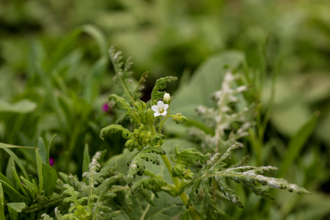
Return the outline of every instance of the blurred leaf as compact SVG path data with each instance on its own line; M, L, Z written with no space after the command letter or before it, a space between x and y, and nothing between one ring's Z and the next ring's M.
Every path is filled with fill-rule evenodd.
M289 168L294 160L299 156L300 151L306 142L307 140L314 130L319 114L318 111L304 124L296 134L290 141L287 152L286 153L284 159L281 164L280 168L278 172L278 177L283 177L285 173Z
M54 134L51 139L47 147L47 144L46 147L46 164L49 165L50 165L49 159L50 155L49 156L50 152L50 149L53 142L57 134Z
M197 114L196 109L199 105L203 105L208 107L212 107L213 101L212 103L211 96L213 93L221 88L221 84L226 73L235 69L243 62L244 58L244 54L240 52L236 51L229 51L217 55L211 58L206 61L197 69L189 83L187 83L185 87L179 88L173 96L172 102L170 107L172 113L180 113L186 117L187 117L187 124L197 126L201 128L202 126L204 130L208 128L203 127L203 123L201 119ZM165 127L167 132L174 133L180 132L180 126L173 126L169 123L165 123Z
M44 183L43 188L45 195L46 196L48 197L52 195L57 182L58 175L57 174L56 170L50 166L44 163L42 163L42 176Z
M4 198L4 194L1 182L0 183L0 218L1 220L5 220L4 211L4 206L5 204L4 201L5 203Z
M39 149L34 147L20 146L12 145L3 143L0 142L0 149L9 148L15 148L30 149Z
M98 44L100 51L100 52L103 57L107 57L108 52L107 54L108 49L107 42L106 38L104 34L97 26L93 25L84 25L83 27L82 25L82 30L87 33L94 38L94 39Z
M39 137L38 139L38 143L39 153L43 163L50 163L46 161L47 155L45 144L45 143L42 137Z
M37 104L36 103L26 99L23 99L13 104L8 103L3 100L0 100L0 113L3 112L21 113L23 113L22 114L31 112L35 110L37 106Z

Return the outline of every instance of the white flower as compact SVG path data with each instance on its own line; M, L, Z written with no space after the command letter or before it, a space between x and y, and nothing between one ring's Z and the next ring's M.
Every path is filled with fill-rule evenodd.
M163 101L168 103L170 101L170 97L171 98L169 93L165 93L163 99Z
M164 104L162 101L158 101L157 104L158 105L154 105L150 108L156 113L154 113L154 117L161 116L159 115L166 116L167 112L167 110L169 106L168 104Z

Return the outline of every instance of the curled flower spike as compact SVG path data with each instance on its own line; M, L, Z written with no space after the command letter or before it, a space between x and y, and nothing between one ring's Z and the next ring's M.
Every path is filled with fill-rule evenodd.
M161 116L159 115L166 116L167 112L167 110L169 106L168 104L164 104L163 101L159 101L158 100L157 105L153 105L151 108L154 112L154 117Z

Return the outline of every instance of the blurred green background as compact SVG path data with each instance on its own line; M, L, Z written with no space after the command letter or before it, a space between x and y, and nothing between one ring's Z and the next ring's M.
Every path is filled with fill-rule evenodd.
M298 201L296 197L285 197L286 205L280 205L284 199L278 199L277 204L281 214L273 214L271 219L313 219L330 219L330 163L328 159L330 155L330 4L328 0L310 1L304 0L278 1L252 0L188 0L184 1L164 0L100 0L96 1L84 0L0 0L0 142L20 145L37 146L38 137L43 137L48 143L55 132L57 134L51 152L58 170L79 174L82 161L82 150L86 142L90 145L91 155L98 150L107 149L107 157L121 152L123 143L119 135L102 142L99 137L99 132L102 127L114 122L115 116L111 110L104 112L102 108L109 94L118 90L112 83L113 71L107 53L108 48L113 44L126 55L133 57L135 77L138 78L146 69L150 72L146 89L146 97L158 77L170 75L179 77L179 83L172 85L169 89L173 95L176 89L184 86L201 63L210 57L229 49L241 50L245 53L248 66L253 74L264 70L267 74L263 83L261 102L266 106L270 97L271 77L278 67L279 74L275 83L276 93L272 114L265 135L266 162L278 167L285 155L289 141L316 111L320 114L314 131L297 155L288 171L286 178L312 191L313 195L304 197ZM6 165L6 156L1 154L0 169L5 173ZM24 151L20 151L26 160L33 163L32 155ZM299 213L307 207L302 218Z

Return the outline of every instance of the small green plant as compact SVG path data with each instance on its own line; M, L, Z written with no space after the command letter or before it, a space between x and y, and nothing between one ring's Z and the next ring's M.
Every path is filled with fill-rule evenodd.
M116 73L116 81L122 89L122 95L111 95L109 99L112 106L116 105L123 111L117 122L129 121L131 125L126 128L118 124L111 124L101 130L101 139L106 135L119 132L126 141L125 147L133 154L128 158L126 180L132 197L136 196L134 192L139 190L150 204L154 205L154 197L163 191L174 197L179 197L187 210L182 216L183 220L189 218L188 211L192 219L204 219L208 217L216 218L219 212L215 199L218 193L242 209L243 204L228 183L229 179L242 184L258 196L268 199L273 199L261 186L266 186L277 189L285 189L299 193L309 193L303 188L289 183L285 180L262 175L263 172L276 169L270 166L262 167L244 166L240 163L227 166L227 161L235 149L244 146L238 141L248 134L247 130L253 125L255 103L245 108L239 100L244 98L240 94L246 90L246 86L234 88L237 75L230 73L226 74L221 90L215 93L216 108L199 107L198 112L203 115L206 122L214 131L212 135L206 134L202 130L195 129L194 133L201 139L202 146L206 146L211 149L211 154L205 154L194 148L189 148L185 146L175 146L175 154L171 155L172 163L167 151L162 147L167 140L162 131L163 125L167 119L172 118L175 123L185 123L187 119L179 113L171 114L171 96L164 91L167 83L172 82L177 78L167 77L158 79L151 95L151 100L145 102L140 99L141 93L147 74L143 74L139 82L133 83L130 70L131 63L129 59L125 62L122 61L121 51L117 52L111 47L110 54ZM152 166L161 165L161 159L171 179L170 181L159 173L150 172ZM194 205L195 196L202 192L207 209L198 210ZM146 206L147 213L150 207ZM78 207L76 202L73 207ZM86 207L87 212L91 208ZM156 165L151 165L149 161Z
M202 117L207 129L191 128L190 132L195 141L191 142L182 138L166 138L163 131L165 122L170 118L177 124L187 123L187 118L180 113L171 113L171 104L173 97L165 91L168 83L175 81L176 77L165 77L157 80L151 94L151 99L147 102L141 101L143 85L147 77L147 73L143 74L138 82L134 81L130 71L131 63L129 59L123 63L121 53L112 47L109 52L116 73L115 80L123 93L110 95L109 102L111 107L118 106L118 116L116 124L111 124L100 131L101 139L118 132L126 141L123 153L106 161L102 168L99 162L102 153L98 152L90 160L88 147L85 146L82 179L59 172L60 179L54 169L49 166L49 149L40 141L39 152L35 150L35 159L38 181L27 176L18 178L16 173L16 187L4 176L0 176L0 217L5 216L4 205L4 193L8 195L10 203L7 203L9 215L17 219L20 212L25 219L40 218L44 220L54 219L81 219L85 220L108 219L170 219L177 217L184 219L216 219L218 215L224 215L221 206L223 198L243 209L243 203L240 199L232 182L240 183L256 195L266 199L273 199L265 187L283 189L300 194L309 192L303 188L282 179L264 176L264 172L277 169L271 166L246 166L246 157L242 156L236 163L229 164L234 150L243 147L244 137L249 135L249 131L254 125L256 103L245 100L243 93L247 91L247 86L237 86L239 81L243 76L229 69L224 77L221 90L215 92L213 107L199 106L196 110ZM12 152L11 155L19 166L19 161ZM8 145L0 145L4 148Z

